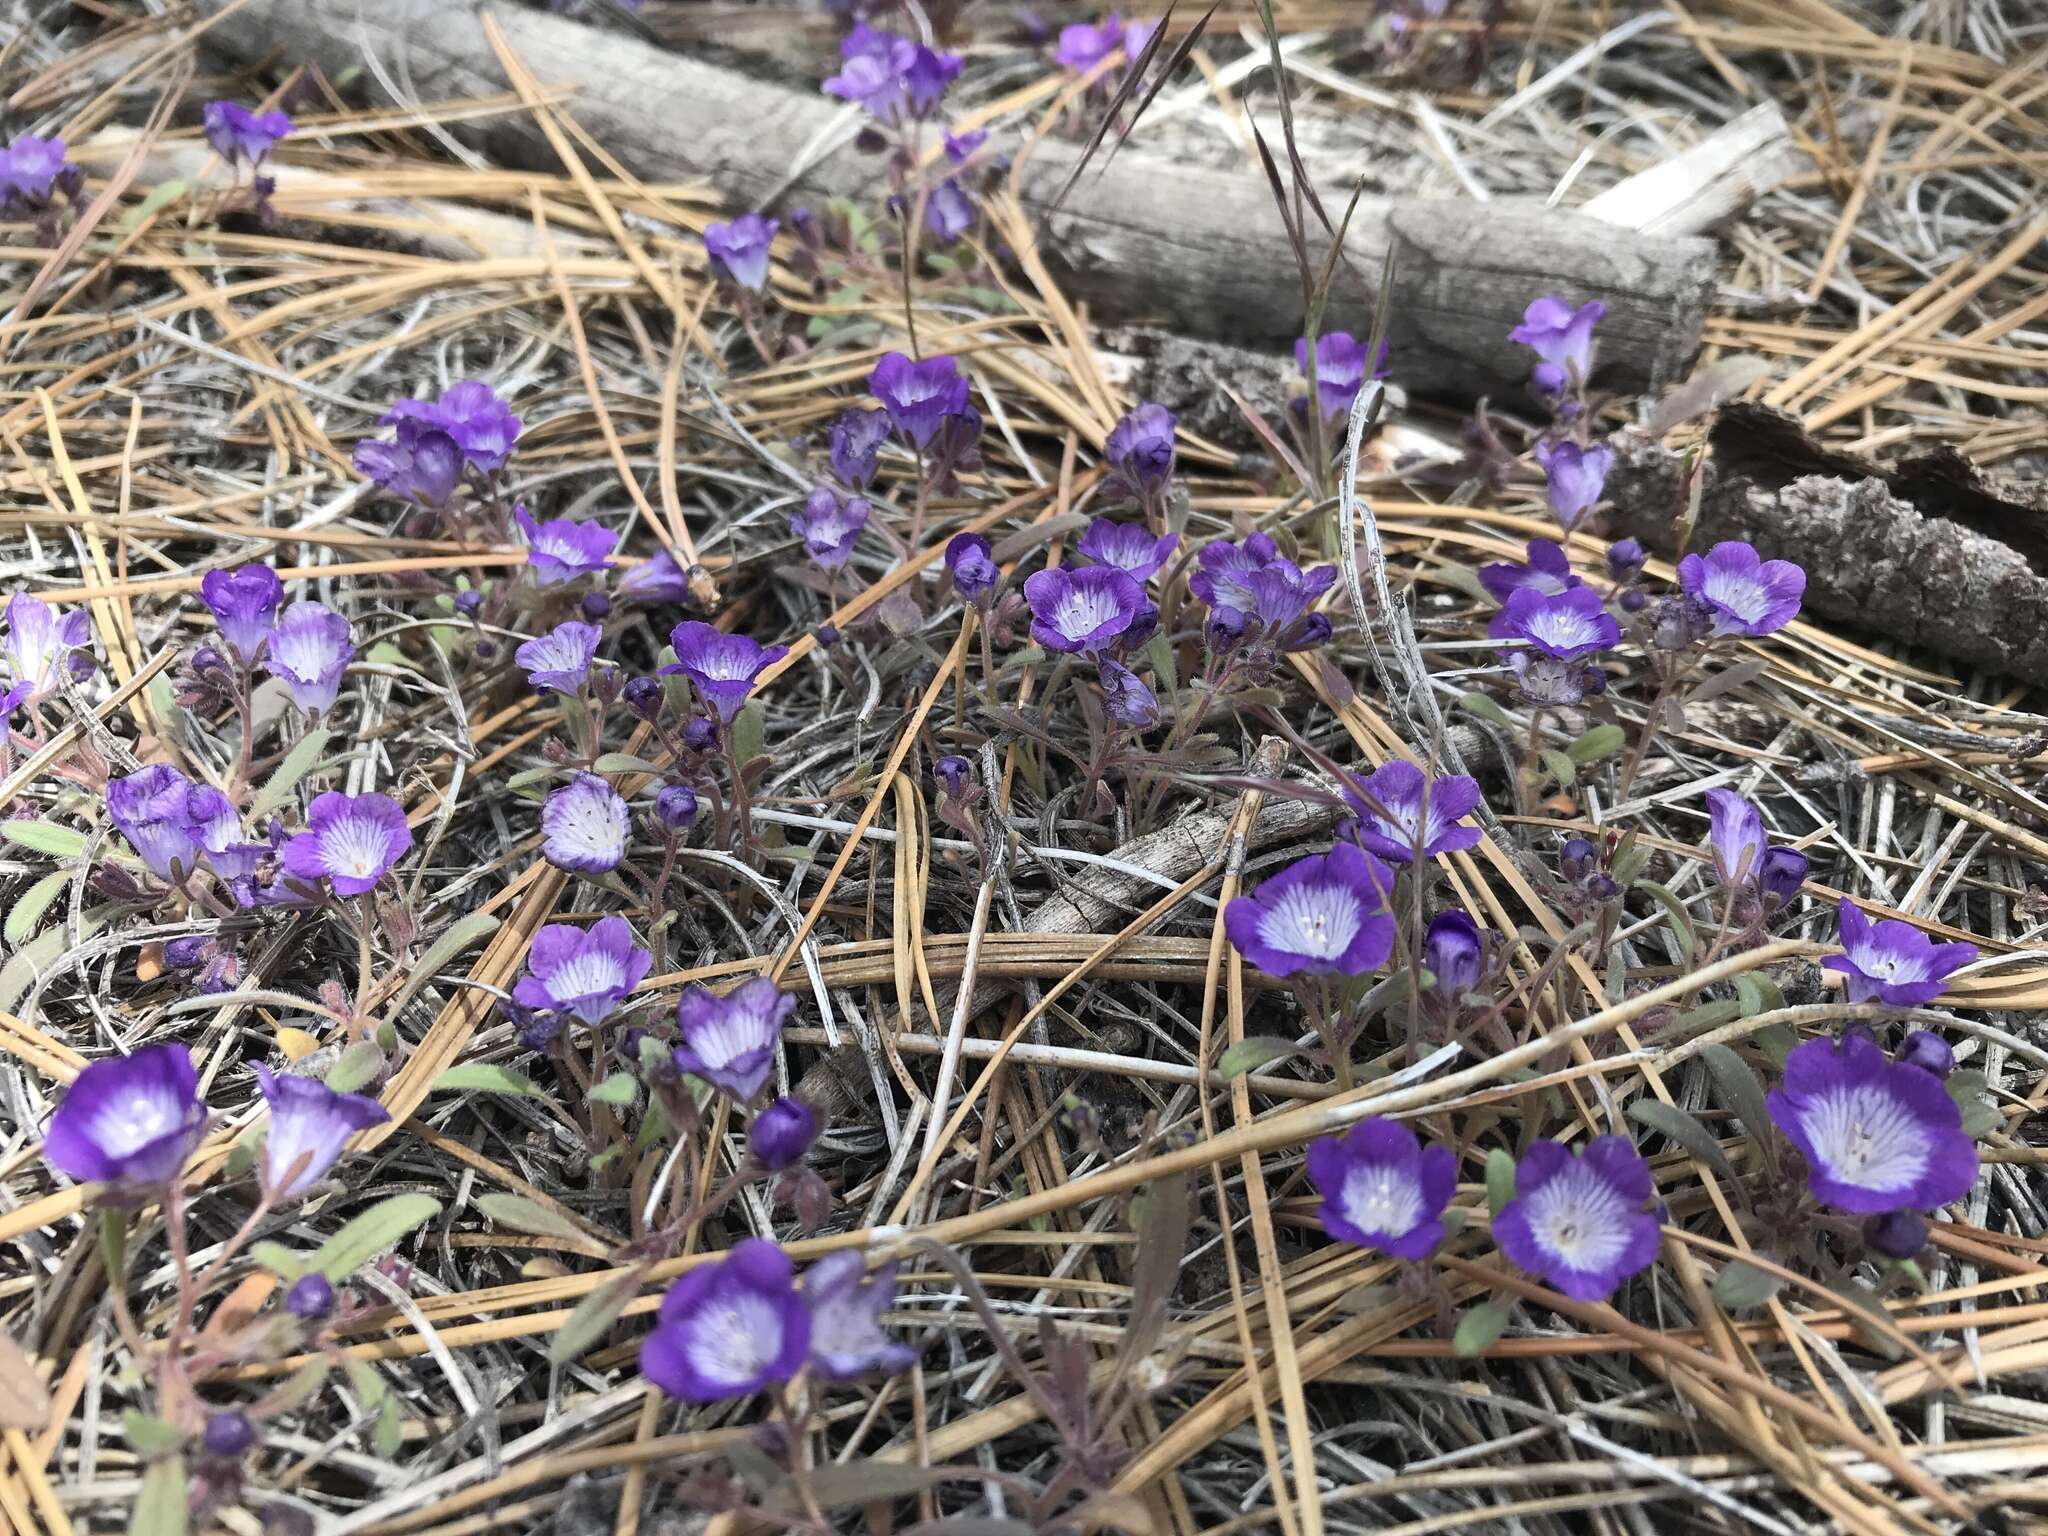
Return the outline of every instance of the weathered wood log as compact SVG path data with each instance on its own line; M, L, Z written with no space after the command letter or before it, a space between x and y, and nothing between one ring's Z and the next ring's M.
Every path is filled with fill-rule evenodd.
M244 60L280 58L338 72L375 58L384 78L403 81L418 100L501 94L507 82L479 22L488 8L513 49L546 85L568 90L567 109L626 166L650 178L707 180L739 207L880 189L880 165L845 144L852 126L836 103L533 10L468 1L430 6L411 0L199 0L210 44ZM1395 257L1392 344L1402 380L1413 391L1466 397L1518 387L1531 359L1505 338L1530 300L1546 292L1608 304L1601 332L1602 381L1626 392L1656 387L1679 376L1695 352L1714 269L1714 246L1706 239L1643 235L1570 213L1505 202L1362 200L1346 243L1351 275L1339 283L1327 324L1368 330L1378 275L1390 249ZM1303 319L1294 261L1268 187L1250 174L1177 164L1133 148L1090 167L1055 212L1051 207L1081 151L1074 144L1045 142L1033 150L1019 180L1026 210L1044 222L1047 263L1062 286L1104 319L1150 321L1185 334L1277 348L1291 343ZM521 115L456 127L506 164L555 169L555 157L537 128ZM1343 189L1324 187L1325 206L1342 210Z
M1711 460L1690 548L1702 549L1723 538L1749 541L1767 557L1795 559L1807 570L1806 608L1813 613L1985 669L2035 683L2048 683L2048 546L2040 494L1990 481L1951 448L1885 466L1827 449L1807 436L1794 416L1742 402L1723 408L1710 430ZM1624 443L1608 483L1613 529L1668 552L1685 495L1679 456L1641 438Z

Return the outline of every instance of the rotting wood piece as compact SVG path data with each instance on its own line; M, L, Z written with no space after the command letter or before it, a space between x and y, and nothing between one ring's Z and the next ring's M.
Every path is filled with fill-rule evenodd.
M1579 215L1512 202L1362 199L1346 245L1354 277L1339 282L1327 324L1360 332L1370 329L1371 293L1389 249L1396 260L1392 342L1404 384L1416 392L1470 397L1520 386L1530 356L1505 338L1530 300L1547 292L1608 305L1601 333L1603 381L1624 392L1654 388L1679 376L1696 350L1716 251L1708 239L1634 234ZM706 180L736 208L881 190L881 161L849 147L854 123L831 98L790 90L536 10L492 6L491 13L513 49L606 150L642 177ZM1175 164L1134 149L1094 162L1046 223L1049 268L1071 297L1087 300L1098 318L1151 321L1184 333L1269 346L1289 345L1302 324L1294 261L1267 184L1249 173ZM363 65L366 48L382 73L423 102L502 94L506 82L479 22L480 3L423 6L409 0L199 0L210 45L245 60L285 57L336 73ZM555 155L529 118L509 115L451 128L509 165L556 169ZM1082 148L1048 140L1035 147L1019 178L1026 210L1044 217ZM1324 187L1333 215L1345 205L1342 188Z
M1952 448L1886 466L1823 447L1804 432L1794 416L1749 402L1723 406L1710 429L1707 479L1689 548L1700 550L1726 538L1748 541L1768 558L1791 558L1807 570L1806 609L1957 660L2034 683L2048 683L2048 543L2038 494L2004 486L1983 476ZM1667 553L1672 549L1675 518L1685 504L1684 469L1677 455L1657 444L1624 433L1607 486L1614 534L1630 534Z

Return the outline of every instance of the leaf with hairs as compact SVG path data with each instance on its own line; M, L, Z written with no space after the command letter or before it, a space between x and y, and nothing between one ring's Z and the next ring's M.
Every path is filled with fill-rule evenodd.
M611 1329L637 1292L646 1275L644 1269L637 1268L607 1282L582 1299L554 1335L549 1347L549 1359L556 1365L564 1364L576 1358Z
M544 1091L528 1079L506 1067L484 1063L462 1063L447 1069L434 1080L430 1092L486 1091L538 1098L547 1096Z
M1737 1259L1724 1264L1713 1280L1711 1292L1717 1304L1730 1311L1751 1309L1764 1305L1786 1284L1783 1278L1745 1260Z
M1497 1302L1490 1301L1472 1307L1460 1318L1453 1335L1453 1353L1460 1358L1470 1358L1490 1348L1500 1339L1510 1320L1509 1309Z
M128 1519L128 1536L185 1536L188 1528L188 1494L186 1469L182 1455L172 1454L150 1462L143 1469L140 1487Z
M1227 1080L1247 1074L1273 1062L1298 1054L1301 1048L1292 1040L1276 1037L1250 1037L1229 1046L1217 1060L1217 1070Z
M390 1197L351 1219L312 1255L309 1267L335 1283L342 1280L379 1254L391 1248L412 1231L437 1217L443 1209L439 1201L422 1194L406 1194Z
M35 853L62 859L71 859L81 856L87 848L89 840L86 833L74 828L42 820L13 819L0 822L0 837L9 843Z
M37 926L50 907L63 892L73 877L72 870L60 869L41 878L17 899L9 910L4 925L0 927L0 939L11 947L20 945Z
M1637 879L1632 888L1649 894L1664 910L1669 924L1678 939L1683 961L1688 966L1692 965L1697 948L1697 936L1683 901L1665 885L1651 880Z
M444 971L455 957L487 938L500 927L499 918L476 911L458 919L436 939L419 962L410 969L402 986L384 1011L385 1017L396 1019L417 991Z
M1495 1218L1514 1197L1516 1182L1516 1165L1512 1154L1501 1148L1491 1148L1486 1155L1485 1182L1489 1214Z
M295 743L268 779L252 798L248 813L250 822L259 824L263 817L281 808L294 793L300 781L312 771L331 739L331 733L322 727L310 730Z
M593 1246L593 1240L569 1218L530 1199L511 1193L493 1193L477 1196L473 1203L500 1225L531 1234L565 1239L584 1247Z
M1692 1115L1676 1106L1652 1098L1631 1103L1627 1112L1630 1118L1665 1136L1710 1166L1722 1178L1733 1183L1735 1175L1723 1149L1709 1131Z

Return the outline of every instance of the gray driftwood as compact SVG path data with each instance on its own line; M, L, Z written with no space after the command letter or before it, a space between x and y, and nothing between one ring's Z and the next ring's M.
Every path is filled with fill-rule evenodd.
M1795 559L1807 570L1806 607L1814 612L1957 660L2037 684L2048 683L2048 534L2040 495L1983 478L1959 453L1947 448L1887 466L1825 449L1806 435L1792 417L1765 407L1739 403L1722 409L1711 430L1711 465L1690 547L1699 551L1724 538L1745 540L1769 557ZM1675 518L1684 506L1683 470L1676 454L1640 439L1626 444L1608 485L1613 529L1670 552Z
M833 100L756 79L530 8L404 0L199 0L210 44L245 61L276 59L317 64L331 73L364 65L421 101L503 93L508 86L479 22L488 7L513 48L544 84L569 91L568 110L632 171L656 179L706 179L737 207L823 198L877 182L880 164L847 145L853 123ZM1376 200L1360 203L1346 248L1352 272L1340 281L1329 325L1365 331L1384 255L1396 256L1392 339L1404 384L1415 391L1467 396L1504 390L1526 378L1529 354L1504 339L1530 299L1547 291L1608 304L1602 335L1603 382L1630 392L1675 380L1694 353L1713 274L1714 246L1707 239L1639 234L1573 214L1499 202ZM1267 185L1251 174L1175 164L1132 148L1089 169L1046 225L1048 264L1069 293L1089 302L1098 318L1153 322L1187 334L1275 347L1299 332L1302 304L1292 257ZM459 128L506 164L555 169L556 159L538 130L520 113ZM1034 217L1048 210L1080 148L1047 141L1031 154L1020 188ZM1322 188L1333 220L1343 209L1343 189Z

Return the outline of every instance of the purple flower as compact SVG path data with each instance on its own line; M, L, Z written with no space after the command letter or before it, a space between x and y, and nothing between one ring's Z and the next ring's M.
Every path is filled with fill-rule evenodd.
M1333 629L1327 616L1307 610L1335 580L1336 568L1331 565L1316 567L1305 573L1288 560L1276 560L1264 568L1251 572L1243 582L1252 602L1246 617L1254 624L1265 643L1282 652L1312 649L1328 640Z
M1101 655L1097 657L1098 678L1103 690L1105 711L1110 718L1127 727L1142 731L1157 726L1161 717L1161 710L1153 690L1130 670L1108 655Z
M1898 1260L1913 1259L1927 1244L1929 1226L1923 1217L1911 1211L1894 1211L1871 1217L1863 1224L1862 1237L1865 1246L1883 1256Z
M1434 992L1444 1002L1454 1005L1477 985L1484 968L1485 943L1477 924L1466 912L1450 908L1432 918L1426 930L1423 945L1423 965L1435 977Z
M1367 369L1366 345L1345 332L1333 331L1319 338L1316 349L1316 390L1323 416L1330 421L1347 416L1366 379ZM1373 362L1372 377L1385 378L1386 344L1383 340ZM1296 348L1297 365L1306 376L1308 366L1307 338L1298 338Z
M188 793L185 809L189 830L208 867L221 879L231 882L252 877L265 857L272 851L269 843L248 840L234 802L221 791L210 786L196 786Z
M944 150L949 160L956 165L965 165L988 139L987 130L975 129L958 134L948 133L944 139Z
M65 140L24 134L13 139L4 154L0 154L0 212L19 204L36 210L47 205L56 189L75 199L83 182L83 170L68 161Z
M539 815L543 834L542 853L549 863L568 872L591 875L609 872L623 860L627 842L629 810L626 802L605 779L594 774L582 773L546 797Z
M1385 962L1392 946L1396 925L1386 906L1395 881L1392 870L1351 843L1339 843L1328 855L1304 857L1261 885L1253 895L1232 899L1223 914L1227 936L1248 962L1280 979L1296 974L1357 976L1369 973Z
M30 698L56 688L73 652L92 643L91 617L83 606L68 609L60 619L50 605L26 591L17 591L9 598L4 614L8 631L0 647L16 682L30 685Z
M1155 538L1142 524L1118 522L1108 518L1095 519L1075 545L1076 552L1095 564L1120 570L1141 585L1164 566L1179 542L1179 534L1171 533Z
M285 1296L284 1307L289 1314L303 1321L316 1323L325 1319L333 1310L335 1295L332 1283L323 1275L316 1271L308 1273L295 1282Z
M1122 19L1113 11L1107 20L1099 26L1086 23L1071 24L1061 28L1054 53L1054 60L1076 74L1085 75L1099 65L1122 45Z
M749 212L728 223L716 223L706 227L704 239L711 266L716 275L742 289L757 293L763 291L768 278L772 241L779 227L779 221L764 218L757 213Z
M1571 568L1569 558L1560 543L1547 539L1534 539L1527 542L1527 565L1510 562L1490 563L1479 568L1477 576L1487 592L1498 602L1505 604L1512 593L1525 588L1553 596L1583 584Z
M295 704L312 716L332 709L343 677L355 653L348 619L321 604L300 600L284 607L271 631L263 659L266 670L283 684Z
M400 420L394 442L368 439L357 442L350 458L354 469L390 494L428 508L437 509L445 507L460 481L463 464L463 450L453 437L439 428L414 420Z
M309 807L306 830L286 841L280 856L285 873L310 884L326 876L338 897L369 893L411 847L412 837L403 807L389 797L375 792L358 795L326 792L316 796Z
M1532 348L1545 363L1582 383L1591 376L1593 360L1593 329L1606 313L1606 305L1595 299L1575 310L1559 297L1547 296L1535 300L1526 308L1523 323L1510 331L1508 340Z
M952 244L974 227L978 211L974 200L955 178L947 178L931 189L927 197L925 212L926 227L942 243Z
M835 418L828 435L828 454L834 474L851 489L864 491L873 480L877 467L878 451L891 429L889 412L850 408Z
M1613 450L1605 443L1584 447L1570 440L1538 445L1534 455L1547 474L1546 501L1565 532L1573 531L1584 517L1599 503L1606 478L1614 462Z
M1683 591L1703 603L1712 614L1713 634L1757 637L1785 627L1799 612L1806 581L1805 571L1795 563L1782 560L1763 561L1751 545L1737 540L1715 544L1705 556L1690 553L1680 561L1678 572Z
M933 764L933 774L939 785L943 797L958 800L966 793L972 778L972 767L968 759L958 755L948 754L937 759Z
M663 827L671 832L685 832L694 823L698 810L698 798L692 786L681 784L669 784L658 791L655 798L656 816Z
M546 634L522 643L515 652L515 661L528 672L530 686L573 694L582 689L592 661L603 638L603 631L598 626L574 621L565 621Z
M209 1415L200 1439L208 1456L233 1460L245 1455L256 1441L256 1429L246 1415L237 1410L226 1410Z
M260 165L277 142L293 131L292 121L284 112L274 111L257 114L231 101L214 100L203 108L203 131L208 143L219 156L231 163L244 159L252 166Z
M944 560L955 587L964 603L979 607L992 591L1002 574L993 560L990 542L978 533L961 533L950 540L945 549Z
M1252 533L1240 543L1219 540L1208 543L1197 552L1197 566L1189 575L1190 589L1197 598L1215 609L1228 608L1247 619L1257 606L1257 595L1251 584L1252 575L1275 566L1299 576L1299 567L1279 556L1272 538L1262 533ZM1323 567L1315 575L1318 592L1334 581L1335 567Z
M153 764L127 776L110 780L106 788L106 802L111 820L152 873L165 880L174 881L197 870L197 844L193 834L189 803L195 787L180 771L167 764Z
M1845 953L1823 959L1822 967L1846 973L1848 1002L1880 1001L1896 1007L1920 1007L1936 999L1945 989L1948 975L1978 959L1977 947L1967 943L1936 944L1909 923L1885 919L1873 925L1855 903L1844 901L1840 907L1841 940Z
M916 1351L882 1332L880 1317L896 1297L896 1270L893 1264L881 1266L870 1279L865 1276L865 1260L859 1252L842 1250L822 1257L804 1274L803 1293L811 1314L810 1366L818 1376L833 1382L845 1382L873 1374L892 1375L908 1368L917 1359Z
M1489 623L1488 637L1502 642L1521 642L1518 648L1502 652L1502 663L1522 676L1526 690L1534 676L1548 683L1552 669L1536 667L1539 662L1568 663L1615 647L1621 638L1618 624L1591 588L1581 585L1559 593L1545 593L1526 587L1515 590Z
M1047 650L1070 653L1099 651L1125 634L1148 605L1141 587L1126 572L1104 565L1076 569L1056 568L1037 572L1025 580L1024 591L1032 616L1032 638Z
M1594 1138L1577 1157L1562 1142L1546 1140L1531 1145L1516 1169L1515 1195L1493 1221L1494 1240L1511 1261L1578 1301L1599 1301L1608 1298L1623 1281L1653 1263L1661 1241L1659 1217L1647 1209L1655 1191L1649 1167L1626 1139L1610 1135Z
M802 1099L783 1097L773 1101L754 1118L749 1128L748 1153L751 1160L766 1170L779 1172L799 1163L817 1136L819 1129L816 1113Z
M1439 1144L1423 1148L1413 1130L1397 1122L1372 1116L1341 1137L1326 1137L1310 1145L1305 1158L1309 1179L1322 1197L1321 1220L1332 1237L1407 1260L1426 1259L1446 1235L1440 1215L1457 1188L1456 1156Z
M1423 857L1435 857L1472 848L1481 840L1480 828L1458 824L1477 807L1483 796L1477 781L1462 774L1428 779L1414 763L1393 758L1362 782L1363 796L1346 787L1343 796L1356 818L1353 834L1366 849L1394 863L1408 863L1415 855L1418 843Z
M1171 411L1154 403L1140 403L1117 423L1104 442L1104 459L1110 470L1109 479L1129 496L1142 501L1152 497L1171 480L1175 467L1177 419Z
M521 421L485 381L467 379L451 386L434 402L412 399L398 401L380 420L381 425L398 424L403 442L406 423L443 432L454 442L469 465L486 474L502 468L521 431Z
M1627 584L1640 575L1647 561L1647 553L1640 541L1633 538L1625 538L1610 544L1606 558L1610 578L1618 584Z
M868 382L871 393L884 406L897 432L921 453L929 447L947 415L963 414L968 409L969 385L951 356L936 356L916 363L903 353L893 352L886 354L871 372Z
M1729 789L1709 789L1705 795L1710 815L1710 843L1717 875L1724 886L1755 884L1760 876L1764 854L1768 845L1760 810L1751 802Z
M641 602L682 604L692 600L688 575L669 551L663 550L623 573L616 588L621 597Z
M952 80L959 75L963 61L956 56L943 55L903 37L874 30L858 22L841 42L841 70L822 84L825 92L857 103L881 123L894 125L907 116L922 118L929 115Z
M201 597L217 622L224 643L244 665L253 665L266 642L282 601L283 589L279 577L269 566L248 563L232 571L211 570L202 578Z
M869 504L861 497L851 497L843 501L828 487L820 486L811 492L802 511L790 514L789 529L804 541L807 552L821 569L834 573L846 564L869 517Z
M964 61L960 56L940 53L921 44L916 47L905 76L905 85L912 115L920 119L929 117L938 106L949 86L962 72Z
M1811 863L1805 854L1790 848L1772 848L1765 853L1759 878L1761 893L1768 907L1782 907L1797 897L1808 876Z
M514 516L528 547L528 560L539 586L546 587L606 569L618 536L598 524L562 518L537 524L523 506L515 507Z
M781 660L787 653L787 646L775 645L764 648L745 635L725 633L702 621L686 621L671 630L671 644L678 659L675 665L660 669L665 673L681 673L688 676L704 703L714 710L721 721L731 721L749 696L761 671Z
M196 1069L184 1046L167 1043L145 1047L128 1056L110 1058L88 1065L73 1082L48 1126L42 1153L53 1166L77 1182L104 1182L131 1187L162 1186L178 1174L202 1135L207 1114L198 1097Z
M543 927L534 937L528 956L528 973L515 984L513 999L527 1009L565 1012L595 1028L642 982L652 962L650 953L637 947L627 919L613 914L586 928L575 924L554 924Z
M1962 1128L1961 1110L1940 1079L1919 1068L1887 1061L1881 1049L1867 1037L1852 1033L1835 1042L1815 1039L1795 1048L1786 1059L1783 1086L1767 1095L1769 1116L1807 1160L1809 1188L1817 1199L1851 1213L1867 1215L1942 1206L1967 1194L1976 1179L1977 1150Z
M655 1328L642 1343L640 1359L644 1376L672 1397L688 1403L711 1403L743 1397L792 1379L803 1367L811 1344L812 1317L793 1285L793 1266L777 1244L752 1237L737 1243L722 1262L693 1270L680 1278L663 1299Z
M781 991L771 979L760 977L744 982L723 996L697 985L686 990L679 999L678 1016L683 1042L672 1054L678 1070L698 1076L740 1102L751 1100L767 1082L783 1025L796 1007L796 998Z
M261 1091L269 1107L269 1122L263 1147L261 1168L264 1188L274 1202L283 1203L300 1197L334 1167L347 1140L355 1133L389 1121L390 1115L377 1101L364 1095L337 1092L309 1076L273 1074L260 1063L256 1068Z
M1901 1064L1912 1066L1929 1073L1940 1079L1946 1079L1953 1070L1955 1062L1954 1050L1940 1036L1929 1031L1921 1030L1909 1034L1901 1045L1896 1058Z

